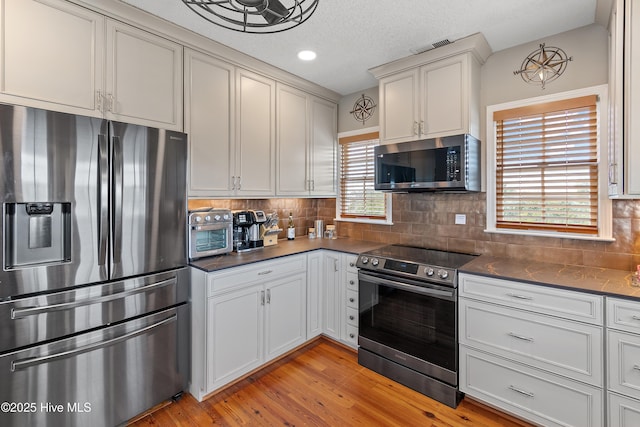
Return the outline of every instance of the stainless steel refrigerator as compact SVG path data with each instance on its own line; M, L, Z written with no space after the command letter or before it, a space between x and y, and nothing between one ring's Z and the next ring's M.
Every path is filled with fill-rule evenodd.
M189 318L188 309L189 278L186 263L186 134L43 110L0 104L0 200L2 204L2 268L0 272L0 403L0 426L115 426L159 403L180 394L188 379Z

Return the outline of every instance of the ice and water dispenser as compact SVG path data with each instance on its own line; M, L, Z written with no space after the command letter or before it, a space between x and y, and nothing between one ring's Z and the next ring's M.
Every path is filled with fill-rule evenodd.
M71 203L32 202L30 203L5 203L4 222L5 249L4 266L7 270L39 264L45 264L69 262L71 257Z

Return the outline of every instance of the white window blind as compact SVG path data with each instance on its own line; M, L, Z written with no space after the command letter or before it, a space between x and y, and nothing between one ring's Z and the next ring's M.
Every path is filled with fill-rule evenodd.
M573 233L598 234L598 166L597 143L598 138L597 97L594 95L494 112L496 127L496 228L543 230Z
M379 144L378 132L371 133L344 138L340 138L340 153L341 157L340 178L340 216L344 218L386 219L386 198L384 193L374 190L374 147Z

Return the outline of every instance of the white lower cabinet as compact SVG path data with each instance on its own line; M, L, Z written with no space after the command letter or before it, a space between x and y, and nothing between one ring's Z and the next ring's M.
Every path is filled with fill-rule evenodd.
M608 414L609 426L634 427L640 426L640 401L610 392L608 394Z
M460 353L460 387L466 394L500 409L532 422L547 426L597 427L602 425L603 415L603 388L593 386L531 367L530 365L521 364L467 347L462 345Z
M547 426L602 426L605 420L603 297L579 292L465 274L459 274L459 289L460 390L469 396L529 421Z
M339 252L327 251L325 253L324 265L322 311L323 325L322 332L326 335L336 340L340 340L341 336L341 308L342 304L341 291L341 261Z
M358 279L358 272L356 267L357 255L349 254L343 254L343 270L342 287L344 291L344 303L342 311L343 324L342 335L342 341L354 348L357 348L358 342L358 329L359 309Z
M608 414L610 427L623 426L640 426L640 302L616 298L607 297L607 345L608 367Z
M304 343L307 339L307 282L306 255L301 254L208 273L192 268L191 300L192 306L192 372L190 392L200 401L208 394L259 367L269 361Z

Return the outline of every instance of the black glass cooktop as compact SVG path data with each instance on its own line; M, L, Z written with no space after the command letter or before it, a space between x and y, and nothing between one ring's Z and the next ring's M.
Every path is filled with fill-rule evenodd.
M361 255L366 255L370 257L378 257L403 261L425 265L435 266L452 269L457 269L478 256L474 254L459 253L426 248L402 245L389 245L378 249L367 252Z

